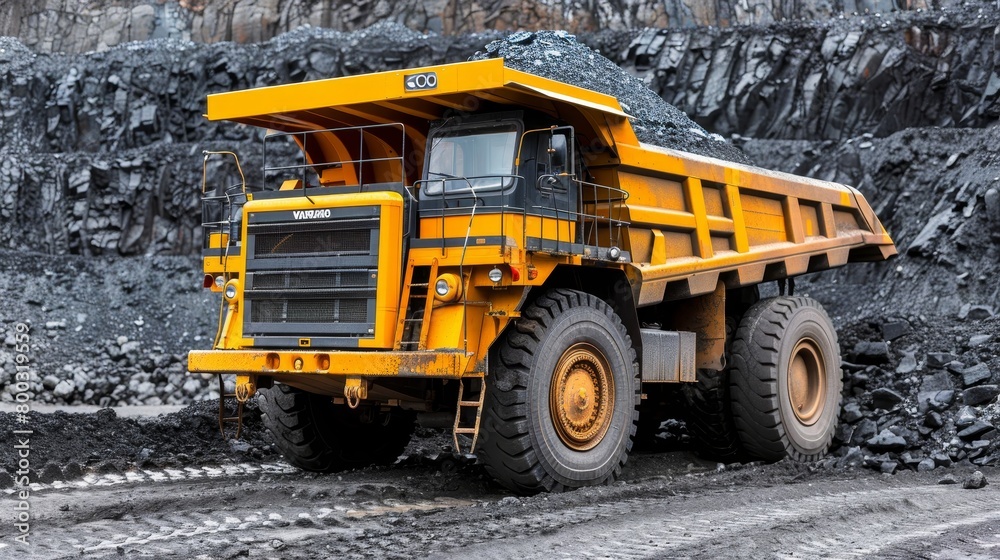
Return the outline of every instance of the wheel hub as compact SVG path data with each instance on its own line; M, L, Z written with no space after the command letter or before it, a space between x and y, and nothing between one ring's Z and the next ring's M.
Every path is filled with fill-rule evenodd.
M792 409L797 419L804 425L812 425L822 416L826 398L826 370L822 356L818 346L813 340L806 338L798 342L792 352L788 368L788 391Z
M614 388L611 370L606 359L599 350L587 343L577 343L564 352L554 371L550 391L550 410L559 438L571 449L583 451L593 448L599 443L607 431L613 414Z

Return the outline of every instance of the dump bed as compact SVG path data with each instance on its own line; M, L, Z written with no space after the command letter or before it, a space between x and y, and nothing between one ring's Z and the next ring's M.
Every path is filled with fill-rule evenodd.
M850 262L884 260L896 254L895 246L862 194L849 186L699 156L645 144L617 145L621 161L618 173L619 186L631 194L627 202L631 255L642 283L637 300L640 306L671 299L678 299L713 291L720 280L731 288L837 267Z

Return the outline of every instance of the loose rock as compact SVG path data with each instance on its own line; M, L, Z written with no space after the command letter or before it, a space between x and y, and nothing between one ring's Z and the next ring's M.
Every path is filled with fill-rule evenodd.
M964 481L963 486L964 489L980 489L986 486L988 483L987 479L981 471L975 471L969 478Z
M886 429L881 432L876 436L866 442L867 447L876 452L890 452L901 451L906 448L906 443L905 439Z
M975 406L981 405L990 402L1000 394L1000 386L991 384L968 388L962 394L964 403L968 405Z

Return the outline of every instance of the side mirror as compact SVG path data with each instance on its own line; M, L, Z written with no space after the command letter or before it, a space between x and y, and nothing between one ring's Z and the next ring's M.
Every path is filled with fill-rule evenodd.
M568 155L567 136L560 134L551 134L548 150L550 166L550 172L554 174L562 173L566 172L566 167L568 159Z

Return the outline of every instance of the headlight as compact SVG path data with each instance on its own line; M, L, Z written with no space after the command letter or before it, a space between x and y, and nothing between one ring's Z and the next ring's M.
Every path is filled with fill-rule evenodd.
M450 288L447 281L443 279L439 279L436 284L435 290L437 295L441 297L447 296L450 290Z
M497 267L495 267L489 271L488 276L489 280L495 283L499 283L503 277L503 273L501 269Z
M238 280L230 280L226 285L224 289L224 296L227 300L231 301L235 299L237 295L238 291Z
M222 275L219 275L215 277L214 281L216 286L221 289L226 281Z
M456 301L461 296L461 284L459 276L453 273L444 273L439 276L434 285L435 296L439 301L448 302Z

